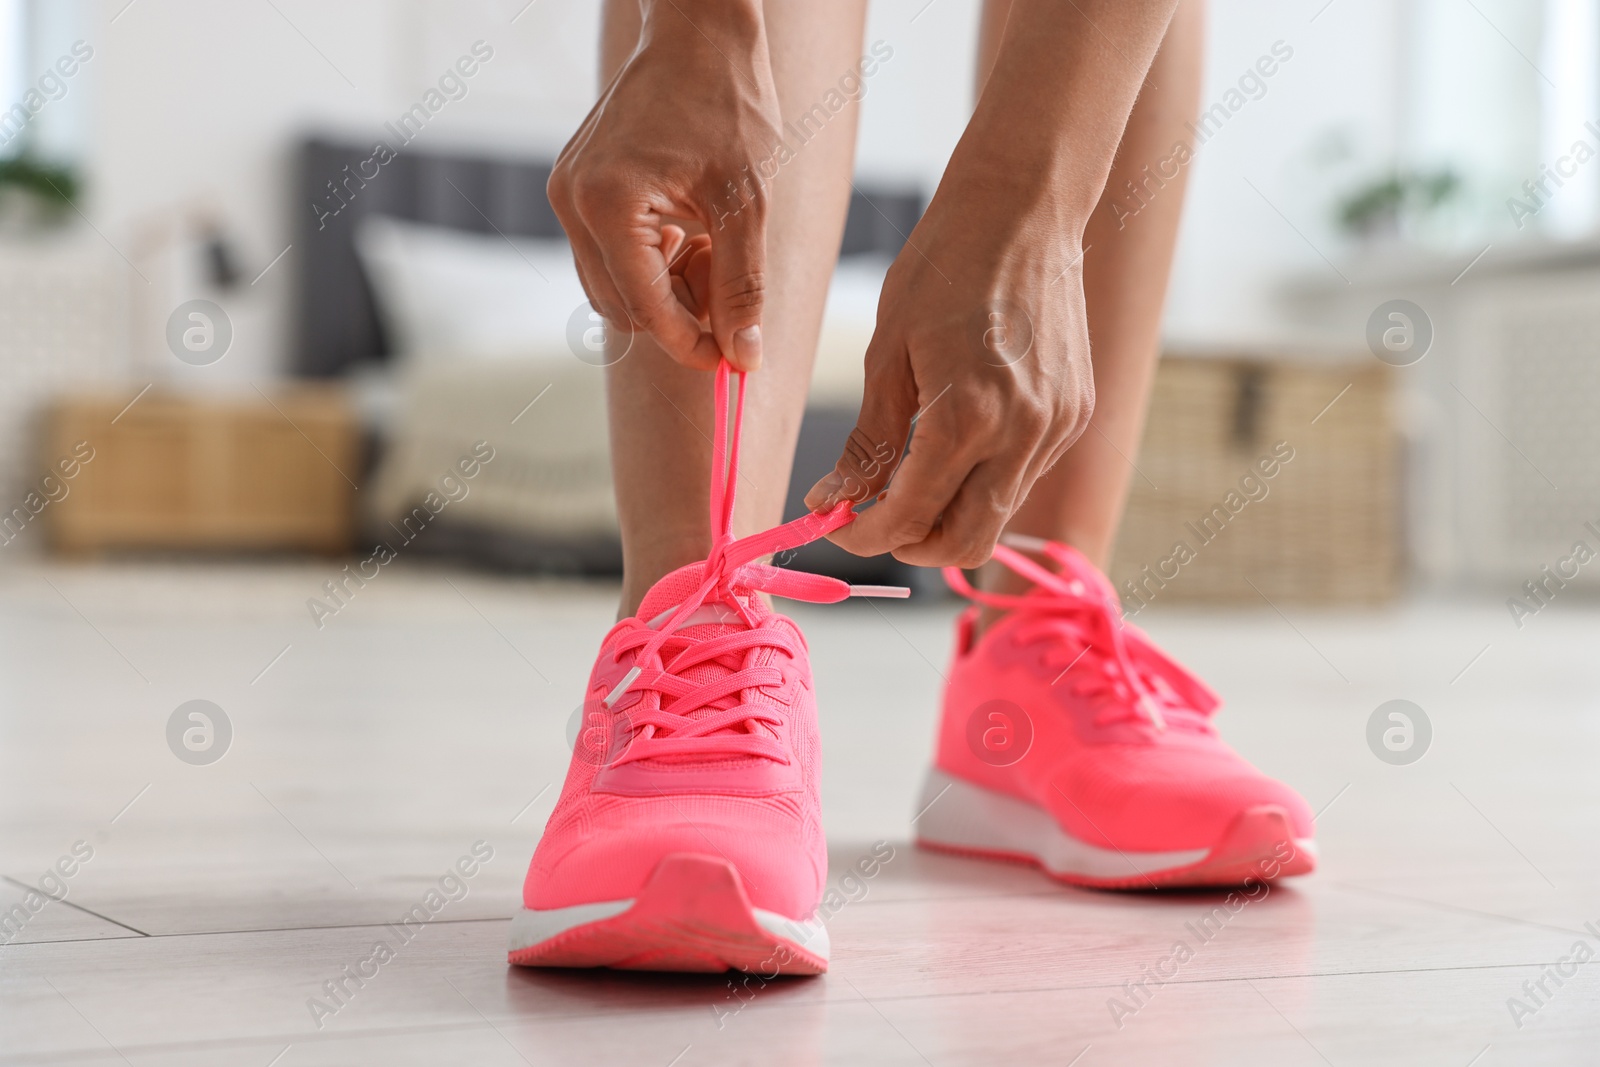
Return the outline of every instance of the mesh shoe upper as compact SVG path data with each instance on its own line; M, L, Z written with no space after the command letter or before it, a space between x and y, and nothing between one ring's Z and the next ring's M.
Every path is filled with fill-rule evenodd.
M730 370L725 362L717 370L710 502L713 539L708 558L662 577L646 596L637 615L617 623L604 640L583 701L584 720L561 795L536 851L524 886L525 906L538 910L633 898L662 859L679 851L717 856L734 865L753 906L799 920L814 913L826 875L826 852L820 819L819 760L815 705L806 644L794 622L766 607L762 593L827 604L852 595L905 595L906 590L851 586L835 579L789 571L760 562L762 557L815 540L854 519L850 502L736 541L731 532L744 394L742 374L730 422Z
M946 772L1044 808L1075 837L1099 847L1156 852L1205 848L1216 842L1236 816L1254 806L1275 805L1285 810L1297 837L1311 837L1311 811L1289 786L1261 774L1220 738L1211 720L1219 701L1203 683L1160 651L1144 633L1122 619L1112 586L1084 556L1067 546L1048 542L1047 553L1061 569L1051 572L1001 545L995 557L1036 582L1022 597L1001 597L972 590L958 571L946 574L954 586L981 602L1010 610L974 641L976 607L962 618L945 695L937 762Z
M804 639L791 619L766 609L757 596L743 595L738 606L719 601L702 606L692 624L682 628L642 665L640 638L653 632L644 621L675 605L674 599L700 584L704 564L695 564L665 577L647 596L639 616L622 621L605 637L586 692L583 722L561 796L535 853L524 891L528 908L547 909L588 902L632 898L663 856L679 851L721 855L739 869L753 905L798 919L813 912L826 877L826 850L820 823L819 746L811 677ZM640 684L607 709L603 699L634 666L641 666ZM695 694L731 690L700 705ZM736 608L742 606L757 624L749 626Z

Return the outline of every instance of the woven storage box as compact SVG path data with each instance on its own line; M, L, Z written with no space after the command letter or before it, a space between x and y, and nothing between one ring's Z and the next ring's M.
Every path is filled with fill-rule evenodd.
M353 527L353 487L347 479L358 474L360 428L342 393L328 388L298 387L271 394L224 398L148 394L129 406L127 396L59 400L47 416L41 463L67 492L43 511L53 548L67 553L113 549L309 550L334 554L349 548ZM90 453L69 479L66 471Z
M1400 448L1392 410L1389 368L1374 361L1324 361L1208 356L1164 358L1158 369L1146 429L1110 573L1128 612L1136 613L1151 603L1189 601L1321 604L1379 602L1395 595L1399 582Z

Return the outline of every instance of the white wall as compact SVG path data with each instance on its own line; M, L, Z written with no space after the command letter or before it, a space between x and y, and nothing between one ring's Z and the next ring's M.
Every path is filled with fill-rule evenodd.
M292 148L298 136L315 127L376 138L383 124L408 109L475 40L488 41L495 55L469 83L468 96L447 105L418 137L417 145L473 144L555 153L592 102L598 17L593 0L540 0L521 13L525 0L454 0L450 3L385 0L294 0L221 4L204 0L141 0L111 21L127 0L100 0L84 32L97 50L90 67L96 90L86 161L91 180L89 214L97 226L152 279L133 286L153 307L142 332L185 298L203 294L185 256L160 257L147 265L138 254L141 231L199 208L212 208L241 245L247 280L290 243L293 213L310 207L288 202ZM257 284L219 300L235 322L235 346L213 371L240 380L265 377L284 364L291 333L289 287L294 251Z
M1304 271L1332 271L1296 229L1336 262L1348 249L1332 225L1332 205L1340 186L1390 164L1397 150L1399 75L1409 60L1395 0L1339 0L1318 14L1324 0L1213 0L1209 5L1204 106L1210 107L1279 40L1294 54L1267 83L1266 93L1242 106L1196 156L1165 331L1174 343L1205 346L1274 340L1295 334L1297 327L1284 319L1271 294L1283 277ZM915 179L932 189L970 114L979 3L975 0L909 0L873 5L868 39L883 38L896 46L895 58L872 83L864 109L858 168L865 176Z
M1272 295L1275 285L1300 272L1336 274L1322 256L1339 261L1346 249L1334 229L1331 204L1340 183L1384 165L1395 150L1398 50L1397 7L1391 0L1336 0L1318 15L1323 1L1286 3L1281 0L1219 0L1211 5L1202 110L1221 100L1247 70L1278 41L1294 53L1269 80L1261 99L1250 99L1199 149L1194 166L1166 324L1167 337L1180 344L1222 345L1279 339L1296 332L1281 316Z
M870 6L866 40L882 40L894 48L894 57L871 79L863 106L857 150L857 173L872 180L916 182L930 194L963 130L972 109L979 0L879 0Z
M309 209L287 202L293 139L312 126L371 136L411 104L473 40L486 39L496 50L464 100L450 104L422 134L422 143L502 145L508 150L557 150L593 100L597 0L469 0L274 0L274 4L169 0L90 0L85 35L97 50L84 84L94 93L87 137L91 219L120 250L139 261L152 282L138 283L156 319L200 288L184 257L139 259L136 236L153 223L208 204L239 239L248 279L289 244L293 212ZM1214 99L1279 38L1296 50L1262 99L1249 102L1202 151L1197 161L1168 324L1175 339L1224 343L1280 331L1268 293L1285 272L1322 269L1322 260L1243 179L1247 178L1315 244L1333 255L1326 199L1315 160L1332 133L1343 130L1359 159L1378 161L1396 148L1397 17L1391 0L1338 0L1311 23L1316 4L1267 0L1213 0L1206 100ZM914 180L931 190L969 114L978 0L878 0L872 11L867 38L888 40L896 55L868 85L858 170L873 179ZM283 364L289 339L292 251L263 280L224 303L235 320L236 346L218 370L239 379L264 377Z

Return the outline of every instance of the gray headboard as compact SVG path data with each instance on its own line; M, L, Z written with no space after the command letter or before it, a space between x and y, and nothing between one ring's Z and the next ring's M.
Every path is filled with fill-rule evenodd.
M560 237L563 233L545 195L550 162L470 153L436 153L407 149L378 152L373 144L311 137L302 143L296 173L293 210L299 221L295 244L299 251L297 289L298 340L293 369L304 377L339 376L354 364L387 358L389 349L354 248L355 222L370 213L471 231L533 237ZM853 193L840 254L897 254L921 213L924 200L918 191L868 186Z

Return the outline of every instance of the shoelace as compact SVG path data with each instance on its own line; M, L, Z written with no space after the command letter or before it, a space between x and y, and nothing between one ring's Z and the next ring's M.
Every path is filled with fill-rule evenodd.
M1089 678L1078 686L1087 695L1112 695L1095 719L1096 727L1141 720L1164 732L1168 724L1161 706L1182 707L1181 698L1163 681L1141 668L1127 638L1118 603L1095 583L1051 572L1003 543L995 546L994 559L1036 584L1036 590L1026 596L995 594L973 588L959 568L944 568L944 576L954 590L978 604L1018 614L1028 621L1018 626L1018 641L1063 635L1075 638L1071 666L1084 659ZM1074 565L1065 545L1042 539L1008 534L1003 540L1046 556L1065 569ZM1088 628L1093 637L1080 636Z
M789 570L757 562L759 558L809 544L855 520L852 502L845 500L826 512L812 514L737 540L732 529L746 378L740 372L730 417L731 367L723 360L715 371L714 396L716 431L713 439L710 502L713 541L700 586L682 602L623 637L615 653L638 649L634 666L601 701L607 711L633 689L660 694L659 707L630 710L628 727L636 736L613 764L660 756L760 755L786 763L789 755L775 739L751 729L754 724L782 724L781 708L738 700L744 690L783 684L782 670L772 665L743 668L702 683L681 676L691 667L718 659L746 659L750 649L764 647L794 655L799 652L787 631L759 624L746 601L758 592L813 603L835 603L852 596L906 597L910 590L901 587L857 586L826 576ZM728 605L746 629L702 640L678 634L710 600L721 621L734 621L719 610ZM698 717L688 716L731 696L735 705Z

